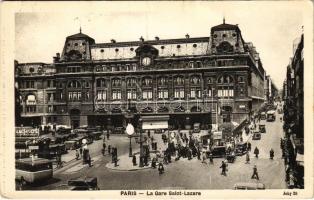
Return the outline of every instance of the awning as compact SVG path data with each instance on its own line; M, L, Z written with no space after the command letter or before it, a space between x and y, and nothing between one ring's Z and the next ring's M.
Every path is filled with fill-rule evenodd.
M168 121L152 121L148 122L143 122L143 124L142 129L144 130L159 129L168 129Z

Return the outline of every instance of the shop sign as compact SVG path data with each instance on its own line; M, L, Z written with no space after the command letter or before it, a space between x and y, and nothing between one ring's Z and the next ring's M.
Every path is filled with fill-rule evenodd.
M215 140L222 139L222 132L220 131L218 132L214 132L213 135L213 139Z
M244 105L239 105L240 110L241 109L245 109L247 107Z
M38 137L39 135L39 130L38 128L24 127L16 127L16 137Z

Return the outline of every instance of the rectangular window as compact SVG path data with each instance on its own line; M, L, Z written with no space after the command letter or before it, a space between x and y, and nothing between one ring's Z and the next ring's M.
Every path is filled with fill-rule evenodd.
M158 98L161 99L168 99L168 90L166 89L159 89L158 92Z
M97 100L107 100L106 94L107 94L105 90L99 90L101 91L97 91Z
M30 113L36 112L36 106L32 105L30 106L26 106L26 112L32 112Z
M183 99L184 97L184 88L175 88L174 94L175 92L175 98L178 99Z
M196 93L195 88L191 88L190 95L191 98L195 98L196 97Z
M212 89L210 89L212 88L208 89L208 96L211 97L212 95Z
M30 81L30 88L35 88L35 87L34 84L35 86L34 81Z
M152 91L143 91L143 99L149 100L147 99L152 99Z
M120 100L121 98L121 91L119 90L113 90L112 93L112 99L115 100Z
M55 93L47 93L47 97L48 101L50 101L51 102L56 100L55 97Z
M127 99L132 99L133 100L137 98L136 91L137 90L128 90L127 93Z
M48 112L51 113L55 111L53 110L55 110L53 105L48 105Z

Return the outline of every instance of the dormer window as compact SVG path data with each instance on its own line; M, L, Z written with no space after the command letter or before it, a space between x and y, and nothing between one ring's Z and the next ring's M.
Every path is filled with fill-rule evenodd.
M214 34L213 37L216 38L217 38L217 34Z
M161 49L164 49L166 47L162 46L161 45Z
M130 48L130 51L134 51L134 48Z
M87 44L84 42L81 44L84 46Z
M177 45L178 50L181 46L179 45Z
M224 34L221 36L225 37L228 35Z
M193 44L193 47L196 48L197 46L197 44Z
M101 49L100 52L103 53L104 51L104 49Z
M114 50L117 52L120 50L117 48Z
M75 46L78 46L78 43L75 43Z
M236 33L233 33L232 36L235 37L237 36Z

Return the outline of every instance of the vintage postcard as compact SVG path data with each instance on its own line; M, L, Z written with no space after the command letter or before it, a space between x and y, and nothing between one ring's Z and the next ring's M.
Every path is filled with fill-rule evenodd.
M278 198L313 198L313 3L308 1L234 1L104 2L54 2L1 2L1 121L1 162L0 169L1 195L7 198L74 198L139 199Z

